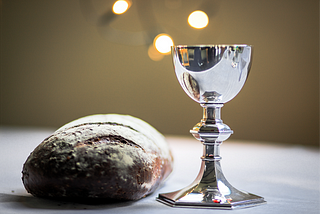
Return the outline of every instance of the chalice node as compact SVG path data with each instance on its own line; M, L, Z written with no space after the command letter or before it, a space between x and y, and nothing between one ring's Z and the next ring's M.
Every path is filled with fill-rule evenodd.
M172 52L174 68L177 78L181 86L187 95L203 107L203 118L190 131L193 136L203 144L203 153L201 167L198 175L193 183L183 189L169 193L159 194L157 200L170 206L177 207L187 207L221 209L230 209L254 206L266 203L263 197L236 189L226 179L222 171L220 163L220 146L222 142L228 139L233 132L221 119L220 111L224 104L232 99L239 93L247 79L250 70L252 59L252 46L246 45L180 45L172 47Z

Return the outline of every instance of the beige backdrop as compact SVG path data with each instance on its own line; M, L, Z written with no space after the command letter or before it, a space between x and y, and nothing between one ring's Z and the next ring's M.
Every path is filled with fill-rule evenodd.
M170 55L159 61L155 62L148 57L146 45L127 45L126 41L114 43L99 33L101 28L93 25L92 20L86 19L80 9L79 0L3 0L1 4L2 21L1 26L1 125L30 126L57 128L65 123L82 116L99 113L116 113L129 114L140 118L148 122L164 134L189 135L189 131L202 117L202 108L187 96L180 87L175 76ZM153 1L149 9L146 0L133 0L133 5L126 14L116 17L111 24L112 28L131 33L150 28L158 23L162 31L171 35L176 44L191 44L244 43L254 45L253 65L248 81L238 96L224 106L222 110L222 119L235 131L230 139L254 140L285 143L318 145L319 141L319 0L249 0L197 1L161 0ZM202 30L196 30L189 27L186 21L189 13L196 9L206 10L210 18L209 26ZM105 0L92 0L99 14L111 7L113 1Z

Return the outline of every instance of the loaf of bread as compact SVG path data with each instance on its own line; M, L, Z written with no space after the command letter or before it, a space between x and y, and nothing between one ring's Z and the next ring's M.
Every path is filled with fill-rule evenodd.
M105 198L121 200L137 200L153 192L168 176L171 173L173 165L173 159L168 145L163 135L147 123L137 118L127 115L107 114L105 115L95 115L84 117L69 123L60 128L47 138L38 146L34 150L27 159L23 166L22 177L23 184L28 192L35 196L42 197L71 199Z

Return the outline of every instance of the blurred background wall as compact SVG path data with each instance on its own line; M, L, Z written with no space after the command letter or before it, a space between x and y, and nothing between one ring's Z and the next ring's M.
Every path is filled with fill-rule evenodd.
M126 36L144 31L152 33L160 31L170 34L175 44L249 44L254 46L253 64L248 81L238 96L223 106L221 119L235 131L230 139L265 141L279 143L319 145L319 0L301 0L199 0L195 1L181 0L132 0L132 5L125 14L114 16L107 14L114 2L110 0L91 0L97 14L86 14L86 7L81 6L85 2L76 0L2 0L1 7L1 126L28 126L56 128L70 121L83 116L100 113L117 113L133 115L147 121L165 135L183 135L190 136L189 131L202 118L202 108L185 94L176 79L170 54L157 61L152 60L148 55L148 45L128 40ZM187 22L188 14L197 9L205 11L209 17L209 25L201 30L192 29ZM107 35L109 31L103 27L107 24L109 28L121 32L125 36ZM102 18L104 13L107 23L98 23L94 21L97 16ZM133 41L135 36L129 36Z

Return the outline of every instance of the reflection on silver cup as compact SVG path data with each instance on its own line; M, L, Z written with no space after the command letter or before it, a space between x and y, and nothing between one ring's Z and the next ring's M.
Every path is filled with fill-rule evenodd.
M250 69L251 61L252 47L247 45L214 45L208 46L202 45L204 46L177 46L173 47L173 62L175 67L175 71L180 84L188 95L197 102L202 103L225 103L231 100L238 94L246 81ZM199 89L200 98L195 97L192 90L188 90L185 86L185 78L181 78L181 76L191 76L194 82L196 82Z
M184 72L181 76L180 79L181 77L180 83L181 81L181 85L186 92L187 90L187 92L194 100L198 101L200 100L199 87L197 82L188 72Z

